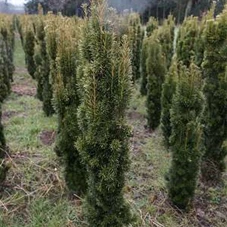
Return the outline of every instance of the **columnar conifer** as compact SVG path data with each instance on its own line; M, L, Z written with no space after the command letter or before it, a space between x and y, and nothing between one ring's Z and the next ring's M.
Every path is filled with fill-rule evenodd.
M203 64L203 68L205 80L205 85L203 90L206 98L205 112L204 114L203 121L205 126L204 130L205 142L205 154L203 160L203 169L202 167L203 178L208 181L211 180L220 180L221 174L225 168L225 164L224 160L227 154L227 149L224 144L227 138L227 129L226 125L227 119L227 72L226 66L227 62L226 58L227 48L227 9L222 13L216 20L212 19L207 22L206 28L204 33L206 46L205 51L205 55Z
M3 43L3 39L0 33L0 163L3 160L1 160L4 156L4 152L6 143L5 144L5 139L3 131L3 127L1 122L2 110L1 108L3 100L7 97L8 93L8 78L5 78L5 69L4 56L5 52ZM0 168L0 176L2 170L0 166ZM6 83L7 81L7 85Z
M180 28L177 43L177 56L178 60L183 62L184 65L189 66L192 58L196 58L196 57L199 53L197 52L201 49L197 48L197 43L198 39L201 39L201 36L199 26L199 22L197 17L188 17L190 18L186 18ZM200 62L201 64L201 59Z
M0 184L5 180L6 174L6 173L9 168L5 162L4 160L6 147L6 143L4 135L2 121L1 123L2 117L2 103L4 100L8 95L10 91L10 81L12 80L12 76L14 67L13 62L13 56L14 40L13 31L9 25L11 22L12 24L12 18L6 16L6 18L1 18L0 16Z
M129 32L130 46L132 53L132 60L131 58L132 66L132 70L133 78L132 78L134 82L138 79L140 78L140 66L141 52L143 37L142 24L141 26L140 18L139 14L136 14L134 13L130 15L129 22Z
M155 130L153 129L155 129L159 126L161 113L161 101L162 85L164 81L166 72L166 59L163 55L162 47L157 38L156 33L149 37L148 43L149 42L147 50L147 58L146 62L147 78L147 97L146 101L147 115L147 121L149 129Z
M3 128L1 121L2 115L2 111L1 107L2 103L0 101L0 185L1 187L1 183L5 180L7 171L8 171L9 167L5 164L4 160L6 147L6 143L4 135Z
M158 24L159 25L157 20L155 19L157 18L151 17L150 17L146 25L146 36L149 37L151 36L154 30L158 28Z
M165 63L168 70L171 64L173 53L174 32L175 26L174 17L171 15L170 14L166 20L164 20L163 25L156 31L158 32L157 36L160 43L162 47L163 54L166 60L167 61Z
M25 56L25 61L27 68L28 71L32 78L35 79L35 72L36 70L34 58L35 44L35 37L34 32L32 28L32 25L31 25L26 29L25 34L24 48Z
M141 58L141 82L140 91L142 95L146 95L147 93L147 69L146 65L147 59L148 44L149 40L150 39L146 38L143 41L142 45Z
M127 226L131 219L131 215L128 206L124 200L123 194L123 190L125 179L125 173L128 169L129 165L129 143L130 129L126 122L125 116L125 112L129 102L131 92L130 61L129 45L125 36L119 44L117 37L111 32L111 25L104 21L105 17L108 13L106 6L98 1L92 1L91 17L87 21L84 30L84 37L80 46L81 62L80 72L82 73L80 89L82 93L82 102L78 111L78 117L81 133L76 145L85 164L88 170L88 190L86 200L86 215L88 220L89 226L96 227L118 227Z
M58 132L57 134L55 150L59 157L63 157L65 166L65 178L68 188L78 194L85 194L87 187L87 179L85 166L82 162L78 151L75 146L76 139L80 133L77 120L77 109L80 103L78 92L77 73L76 75L78 60L78 42L80 38L79 34L75 35L73 32L75 27L80 25L78 23L67 21L62 19L63 25L58 28L57 37L57 50L55 75L53 75L54 101L55 110L58 116Z
M172 131L170 141L172 157L172 162L168 178L168 188L169 196L174 205L178 206L179 208L184 209L189 205L194 195L199 170L200 162L203 153L202 144L202 126L200 122L201 115L203 114L203 96L201 90L202 83L200 70L193 62L187 70L187 66L179 65L179 73L177 83L176 91L173 98L171 112L171 123Z
M142 95L146 95L147 93L147 66L146 61L147 63L147 59L148 53L147 55L148 50L149 38L152 34L158 27L158 22L155 18L151 17L148 22L146 26L146 30L145 37L143 40L142 44L141 57L141 66L140 64L141 72L141 82L140 91Z
M162 109L161 116L161 126L164 138L165 145L168 147L169 147L169 141L171 134L172 130L170 118L170 110L172 106L172 100L175 93L176 88L176 84L178 76L178 65L176 59L177 58L173 58L172 63L170 67L169 71L165 78L165 82L163 84L162 90L161 105Z
M36 37L38 44L36 47L36 52L34 58L35 58L36 68L35 77L37 80L37 96L42 102L43 100L43 109L44 113L48 116L53 115L54 111L52 103L53 94L52 87L50 79L50 65L49 58L47 53L47 49L45 37L45 28L44 30L45 23L43 18L41 17L38 22L37 20L36 27Z
M12 19L11 17L7 17L5 18L0 18L0 30L2 42L1 46L2 44L4 47L4 51L3 58L5 66L5 73L9 79L9 82L13 80L13 76L14 68L13 59L14 41L14 31ZM8 83L8 88L10 91L10 87Z

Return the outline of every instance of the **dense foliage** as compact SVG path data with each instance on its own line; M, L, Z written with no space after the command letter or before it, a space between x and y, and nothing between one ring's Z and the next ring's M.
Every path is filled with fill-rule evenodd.
M178 66L177 62L175 58L173 58L172 63L168 72L165 78L165 82L164 82L162 87L161 106L162 110L161 115L161 126L164 138L165 145L169 148L170 142L169 140L172 133L172 129L170 117L171 116L170 111L171 110L173 97L175 93L176 89L176 84L178 77Z
M154 34L154 36L149 37L149 45L147 49L146 69L147 71L147 96L146 100L147 116L147 124L149 128L150 129L154 130L155 129L159 126L160 121L161 109L161 101L162 85L164 81L166 72L166 59L163 55L163 52L161 44L158 41L156 34Z
M74 29L80 25L80 21L74 20L66 20L60 21L58 25L58 30L55 30L56 20L54 25L52 20L48 21L48 24L53 27L49 29L48 33L50 33L47 37L57 38L49 42L48 49L52 49L50 47L55 47L55 42L57 50L56 56L55 67L51 70L54 94L53 100L55 109L58 116L58 127L55 150L59 157L62 157L65 165L65 178L68 188L80 195L86 193L87 185L87 179L86 166L82 162L78 151L75 146L75 142L80 134L77 117L77 110L80 103L78 92L77 74L78 62L78 45L80 38L80 34ZM56 48L52 48L53 52ZM52 59L54 59L53 55Z
M170 16L163 22L163 26L160 27L154 30L151 35L146 38L143 43L141 68L142 76L141 91L142 95L147 94L147 98L146 102L147 112L148 127L153 130L159 126L161 114L161 103L162 85L165 80L165 76L171 63L171 61L173 54L174 28L174 21L172 16Z
M2 16L0 16L0 184L5 180L6 174L9 168L8 166L4 160L6 148L6 141L4 135L3 126L1 121L2 119L2 104L5 99L9 95L11 87L10 83L11 83L13 76L14 67L13 62L14 37L13 22L12 17Z
M186 66L179 65L179 70L176 91L173 97L171 111L171 124L172 130L170 140L172 160L170 171L168 177L168 186L169 196L173 203L175 205L184 210L189 204L194 196L197 180L201 158L203 153L202 144L202 126L200 122L200 119L203 113L203 96L201 91L202 83L200 69L193 63L189 66L189 70Z
M206 11L210 6L210 1L152 1L152 5L148 5L152 15L155 6L158 19L151 17L146 25L142 27L140 14L125 12L119 16L113 8L108 9L103 0L95 0L87 6L81 7L81 1L33 1L27 3L35 2L39 16L22 15L16 18L16 24L25 53L25 61L29 74L37 81L37 96L42 102L46 117L56 113L58 124L54 149L64 167L65 182L70 192L85 197L84 214L90 227L120 227L131 225L132 215L124 197L125 175L129 168L129 140L131 130L126 120L126 112L130 101L132 85L136 90L139 84L141 93L146 101L147 119L147 127L155 134L160 122L166 147L171 151L168 155L172 156L170 172L166 173L168 194L173 204L180 208L185 209L190 205L196 189L200 166L202 159L202 173L204 180L220 179L225 167L227 128L227 81L226 77L227 31L227 9L214 19L215 10L214 6L203 18L186 16L193 14L202 15L194 10L202 8ZM2 103L9 95L14 67L13 58L14 37L11 17L0 16L0 179L0 183L4 180L8 167L4 160L6 144L1 121L2 113ZM61 11L65 14L74 15L79 9L84 18L74 17L70 18L54 14ZM120 12L122 6L128 7L126 0L112 2ZM138 11L143 10L143 1L130 1ZM176 22L182 21L185 17L183 23L176 26ZM49 9L54 12L45 15ZM176 16L168 15L171 11Z
M35 37L32 25L29 25L25 32L24 53L25 51L25 61L27 68L28 71L32 78L35 79L35 74L36 68L34 59L35 43Z
M130 41L130 47L132 54L131 60L132 66L132 78L135 83L140 77L140 66L141 52L143 37L142 24L141 26L140 18L138 14L132 14L129 16L129 20L128 25L129 23L128 30L128 34Z
M80 73L80 78L81 103L78 113L78 120L81 133L76 144L84 163L86 164L88 172L88 188L86 200L86 215L90 227L104 227L109 226L116 227L127 226L131 220L131 215L128 206L124 200L123 193L123 189L125 181L125 174L129 167L129 143L130 129L126 122L125 116L125 112L129 102L131 90L131 74L129 44L127 38L123 37L121 42L119 42L117 36L114 35L110 26L103 19L105 15L109 13L105 7L105 5L98 5L97 9L93 4L91 18L87 19L86 24L83 30L83 38L80 49L81 60Z
M227 138L227 129L226 125L227 117L227 94L226 62L227 44L227 11L226 10L215 20L209 20L206 27L204 35L205 35L205 41L206 45L203 66L205 85L203 91L205 95L206 99L205 111L203 121L205 126L204 130L205 142L205 150L204 161L202 170L203 176L206 180L215 180L220 179L221 175L225 168L225 162L224 160L227 154L227 149L224 144L224 143Z

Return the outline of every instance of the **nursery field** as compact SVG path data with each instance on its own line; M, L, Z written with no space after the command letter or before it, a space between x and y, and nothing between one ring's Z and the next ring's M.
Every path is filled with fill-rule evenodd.
M15 43L14 63L16 68L12 85L12 91L2 106L2 120L8 148L6 158L12 165L8 173L7 178L0 190L1 194L0 201L0 227L84 227L88 225L82 213L83 199L76 194L68 192L64 180L61 162L53 150L55 142L57 123L57 116L46 117L42 110L42 104L36 97L36 83L28 73L25 66L23 50L18 36ZM139 87L135 86L127 113L127 120L132 129L132 136L130 140L130 169L127 174L124 192L126 200L136 218L135 222L129 226L142 227L187 227L222 227L227 226L227 171L223 175L223 181L217 185L205 185L199 181L199 185L196 191L195 199L189 212L184 212L172 206L168 198L165 179L166 174L170 166L171 155L165 148L160 128L150 132L146 127L146 118L145 97L140 96Z
M0 14L0 227L151 227L223 227L227 226L227 93L227 5L219 15L215 4L198 16L185 16L184 21L178 20L171 13L162 18L150 17L147 22L142 22L141 14L134 12L119 13L109 6L107 0L96 0L81 6L82 17L69 17L53 12L45 12L42 4L38 4L36 15L8 15Z

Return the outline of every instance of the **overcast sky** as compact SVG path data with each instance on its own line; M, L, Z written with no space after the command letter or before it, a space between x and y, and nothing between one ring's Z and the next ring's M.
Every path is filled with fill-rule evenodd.
M25 1L26 0L8 0L8 2L13 4L16 5L23 5Z

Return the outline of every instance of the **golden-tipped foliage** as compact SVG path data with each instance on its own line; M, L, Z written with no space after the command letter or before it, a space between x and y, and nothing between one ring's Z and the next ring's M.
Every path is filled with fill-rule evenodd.
M86 166L82 163L81 158L75 146L76 141L80 132L77 121L77 109L80 103L78 92L77 74L78 60L78 44L80 40L80 33L76 32L76 28L78 29L80 20L64 19L62 17L55 29L52 26L52 30L48 31L47 40L56 46L56 55L54 55L53 48L51 52L51 46L48 47L50 53L52 53L52 65L51 74L54 92L54 97L53 101L56 112L58 115L58 132L57 134L55 150L58 155L63 158L65 166L65 178L68 188L78 194L85 194L87 189L86 172ZM51 42L51 38L56 40ZM49 30L49 27L45 28Z

